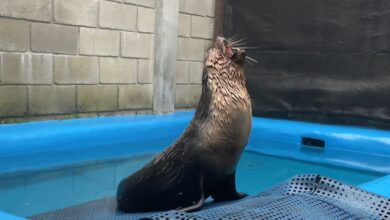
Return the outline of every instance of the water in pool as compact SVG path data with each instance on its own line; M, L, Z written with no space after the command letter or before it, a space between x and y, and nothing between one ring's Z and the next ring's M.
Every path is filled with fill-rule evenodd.
M148 154L124 159L105 161L95 161L75 166L37 172L31 173L17 173L4 175L0 176L0 210L21 216L27 216L58 209L88 201L115 195L117 185L121 179L138 169L152 159L154 155ZM294 175L301 174L319 174L329 176L349 184L356 185L366 182L384 175L380 173L368 172L318 164L264 155L251 152L245 152L242 156L237 171L237 190L252 194L262 191Z

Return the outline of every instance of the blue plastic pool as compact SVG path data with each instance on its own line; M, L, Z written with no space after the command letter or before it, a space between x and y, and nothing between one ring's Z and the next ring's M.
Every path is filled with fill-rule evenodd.
M85 202L115 195L116 187L120 180L141 167L152 158L155 154L146 154L123 159L97 161L47 170L38 172L16 173L0 176L0 198L10 198L8 199L0 200L0 208L4 211L22 216L28 216L58 209ZM285 180L294 175L312 173L326 175L350 184L358 185L377 178L385 174L368 171L363 171L295 160L265 155L254 152L245 152L242 157L237 169L237 186L239 190L250 194L254 194L269 188Z
M0 210L20 216L26 216L65 207L87 201L113 195L119 180L140 167L179 136L193 115L192 110L168 115L128 116L25 123L0 126L0 199ZM253 128L250 141L238 167L237 183L238 189L252 194L263 190L295 174L316 173L332 177L350 184L359 185L363 188L390 197L390 190L387 186L390 182L390 176L386 176L390 171L390 132L386 131L340 126L333 126L282 120L254 118ZM308 138L324 141L324 148L309 147L302 143L302 138ZM4 219L6 214L0 212L0 219Z

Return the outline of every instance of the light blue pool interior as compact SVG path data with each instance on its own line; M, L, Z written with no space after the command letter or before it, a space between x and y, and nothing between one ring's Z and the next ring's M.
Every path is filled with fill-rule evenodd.
M52 184L56 181L79 185L95 185L101 189L96 198L107 196L104 183L97 184L90 179L98 172L109 173L116 173L106 184L116 183L130 168L129 163L133 163L130 169L137 169L149 160L153 154L162 150L176 139L188 124L193 115L194 111L181 111L173 114L163 115L125 116L38 122L34 122L19 124L0 125L0 187L7 187L7 180L14 181L20 174L20 185L31 187L47 187L49 195L56 190L41 184L33 184L35 180L24 177L29 171L34 178L47 178L46 184ZM323 175L331 176L375 193L390 197L390 175L378 178L377 177L390 173L390 132L380 130L342 126L336 126L302 122L261 118L254 118L251 136L247 149L250 153L244 154L238 168L238 187L252 193L258 192L285 179L285 176L294 175L297 170L303 173L319 173ZM325 149L318 149L302 146L301 141L302 137L309 137L325 141ZM88 201L86 188L74 189L82 200ZM17 197L14 193L25 193L20 189L7 195L7 201ZM39 170L50 170L50 175L39 177ZM83 164L83 166L73 169L60 168L74 164ZM93 163L102 160L111 161L108 169L105 164ZM0 212L0 219L11 219L10 215ZM140 155L137 160L120 159L135 155ZM75 179L79 174L81 183L77 184ZM269 169L274 178L267 178ZM118 161L129 161L119 166ZM26 206L33 205L27 202ZM88 164L94 164L91 168Z

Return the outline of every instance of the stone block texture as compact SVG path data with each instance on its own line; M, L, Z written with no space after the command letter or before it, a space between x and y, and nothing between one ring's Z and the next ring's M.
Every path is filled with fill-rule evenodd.
M1 58L1 62L2 64L0 68L1 78L3 84L52 84L53 80L53 60L52 55L39 55L11 53L5 53Z
M176 91L175 106L184 108L195 107L197 106L201 93L201 85L176 85Z
M154 64L153 60L147 60L139 59L138 62L138 83L142 83L144 84L149 83L153 83Z
M98 18L97 19L98 11L98 0L54 0L54 19L56 23L76 25L96 27Z
M52 6L51 4L52 0L2 0L0 4L0 16L12 17L17 18L21 18L31 20L42 21L46 21L46 22L51 20L51 15L52 11L51 10Z
M203 66L203 62L191 62L190 65L190 72L189 70L190 82L192 84L201 84L202 80Z
M21 116L25 115L27 111L27 87L21 86L4 86L0 87L0 117Z
M29 88L29 114L34 115L57 114L76 113L76 90L75 86L55 86L57 87L49 86L33 86Z
M143 8L139 8L138 11L138 31L141 32L154 32L155 24L155 13L156 15L155 9Z
M4 19L0 19L0 48L1 50L12 51L26 51L29 49L30 45L30 33L29 28L30 30L30 26L29 22L26 22L18 20Z
M210 0L199 0L195 1L191 0L180 0L179 7L179 11L182 12L190 14L199 15L203 16L207 15L208 10L207 5L208 7L208 1Z
M152 89L153 89L152 85L129 85L125 86L119 86L119 109L127 110L130 109L148 109L152 108Z
M196 37L210 39L213 37L213 33L214 19L206 17L196 16L192 16L191 25L191 35L192 37Z
M118 89L116 85L101 85L103 86L97 85L83 85L81 86L77 86L77 108L79 112L85 112L108 111L113 111L117 109L118 101Z
M118 31L104 30L97 29L91 28L80 28L80 54L92 55L111 56L119 56L119 44L120 38L119 40L120 35Z
M190 67L189 63L191 63L188 61L177 61L176 64L176 83L179 84L188 84L189 80L189 71L190 71L189 67Z
M76 54L78 46L78 28L66 26L46 24L34 23L31 28L31 47L34 52L50 52L55 53Z
M157 7L156 6L156 0L124 0L125 4L126 3L142 6L153 8Z
M100 6L99 23L100 27L114 29L118 29L130 31L135 31L137 28L137 7L132 5L128 5L105 1L101 1Z
M83 116L147 113L151 113L153 108L153 83L155 71L155 35L158 7L157 0L1 0L0 5L0 123L15 119L19 121L45 117L50 118L54 115ZM205 51L212 42L214 18L214 0L180 0L179 13L171 16L178 16L176 87L176 108L192 108L196 106L201 90L201 78Z
M204 41L203 39L193 38L189 38L179 37L178 42L178 48L177 55L179 60L203 61L204 59L205 54L204 45Z
M137 60L133 59L128 59L106 58L100 58L100 83L120 84L131 83L136 83L137 81Z
M121 55L125 57L142 58L152 58L154 45L154 38L152 34L137 33L131 32L122 32L121 41L122 45L121 46Z
M94 57L84 56L56 56L54 60L54 81L58 84L97 84L99 80L98 79L99 69L98 62L98 58Z
M190 37L191 37L191 15L184 14L180 13L179 15L178 28L178 32L179 36Z
M207 51L213 43L214 27L214 20L215 0L199 0L195 1L189 0L180 0L179 5L178 45L177 50L176 89L176 95L175 106L178 108L191 108L196 107L201 93L201 88L204 58Z

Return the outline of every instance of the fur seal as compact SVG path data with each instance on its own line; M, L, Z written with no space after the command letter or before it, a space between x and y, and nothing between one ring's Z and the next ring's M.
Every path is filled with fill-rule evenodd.
M202 92L199 103L191 123L173 145L169 147L141 169L130 176L123 179L119 184L116 197L118 210L126 212L138 212L161 211L175 209L186 211L195 211L201 209L206 198L210 196L216 201L238 200L247 194L237 192L235 182L235 170L243 150L247 143L251 128L252 115L251 102L246 86L244 71L244 64L246 56L245 51L233 47L232 42L219 35L214 42L214 46L207 52L202 79Z

